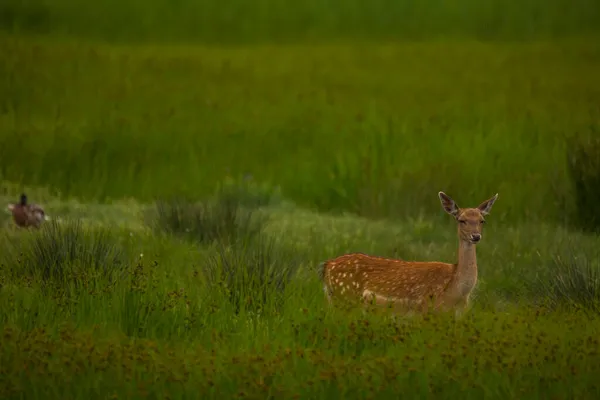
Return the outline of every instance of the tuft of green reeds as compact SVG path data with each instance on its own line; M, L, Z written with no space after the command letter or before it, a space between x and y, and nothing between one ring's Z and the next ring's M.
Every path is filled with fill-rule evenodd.
M187 238L200 243L211 243L218 242L231 244L243 239L258 235L268 221L264 214L257 212L262 207L273 204L278 198L270 188L254 184L246 178L240 182L229 180L218 187L214 195L197 202L182 199L156 200L154 209L146 213L146 224L156 232L163 232Z
M9 236L3 245L2 264L9 266L11 276L40 282L44 286L49 285L55 288L79 288L93 285L95 281L106 281L110 284L121 278L128 258L119 239L120 234L106 227L97 227L93 229L84 228L80 220L59 220L46 221L38 231L22 231L13 236Z

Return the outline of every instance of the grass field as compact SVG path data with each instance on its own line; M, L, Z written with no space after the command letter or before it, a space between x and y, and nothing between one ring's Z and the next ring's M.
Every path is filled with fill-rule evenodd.
M479 198L502 191L504 204L501 212L511 219L536 217L542 220L564 217L562 204L571 200L571 186L566 176L565 136L592 134L597 131L600 80L594 72L600 68L600 46L594 41L535 42L494 44L469 41L376 44L257 46L229 48L193 46L111 46L71 40L3 36L0 42L3 57L0 66L4 76L0 144L0 173L6 180L48 186L64 194L95 201L130 196L147 202L157 196L185 195L194 198L209 193L224 176L252 175L255 179L280 186L286 196L302 204L323 210L342 209L373 217L403 216L437 209L435 194L439 189Z
M586 399L600 396L600 237L592 232L600 227L600 145L593 147L600 128L600 7L593 1L468 2L360 0L291 2L282 0L178 2L106 1L83 7L71 1L9 0L0 5L0 204L15 201L23 190L53 217L38 233L14 229L8 213L0 214L0 393L3 398L358 398L528 398ZM442 211L436 193L442 189L463 206L473 206L499 192L478 250L479 280L470 310L461 320L446 314L395 320L381 314L329 308L314 268L323 260L354 251L413 260L456 261L456 223ZM572 143L582 143L584 152L572 151Z
M443 225L420 219L397 224L312 213L284 203L257 209L256 216L268 216L258 240L240 225L242 245L234 245L229 253L213 244L199 245L197 239L159 234L142 224L144 209L132 203L84 207L57 201L47 203L54 216L80 218L84 225L50 224L39 234L4 230L0 299L2 305L1 388L4 398L132 397L137 398L241 397L254 398L388 398L402 394L411 398L450 398L460 395L470 398L589 398L598 394L599 333L597 272L600 244L599 239L546 226L507 227L490 216L486 236L479 250L480 282L469 314L458 321L446 315L410 319L396 324L382 315L329 309L313 269L320 260L351 250L412 259L454 260L456 239L451 217ZM260 270L298 268L288 286L279 292ZM109 275L91 267L99 259L117 275ZM215 267L230 279L213 280ZM72 259L53 259L71 249ZM48 267L66 275L44 274Z

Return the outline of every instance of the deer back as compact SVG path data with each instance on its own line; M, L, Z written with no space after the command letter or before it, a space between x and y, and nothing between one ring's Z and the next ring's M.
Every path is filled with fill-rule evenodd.
M417 262L370 256L360 253L352 253L324 262L323 280L330 294L337 297L370 298L374 299L378 302L398 302L413 306L418 306L430 299L441 297L451 279L455 269L455 265L438 262Z

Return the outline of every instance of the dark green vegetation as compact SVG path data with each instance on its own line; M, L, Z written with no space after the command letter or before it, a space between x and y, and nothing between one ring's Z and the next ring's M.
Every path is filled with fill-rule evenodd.
M226 3L213 0L198 1L142 0L105 0L92 4L85 4L75 0L4 0L0 6L0 27L17 31L68 34L111 40L208 42L217 43L287 42L301 40L321 41L348 38L373 40L394 38L409 39L425 39L443 36L472 37L483 39L524 39L558 37L598 32L599 27L600 6L596 0L524 0L517 2L502 0L489 0L484 3L473 0L448 1L440 0L307 0L300 2L285 0L231 0Z
M600 147L598 143L600 112L600 4L590 1L467 2L360 0L333 1L125 2L106 1L82 5L72 1L5 0L0 8L0 202L14 201L23 189L33 201L42 203L54 219L38 232L12 230L8 214L0 214L0 392L1 398L399 398L592 398L600 396L600 265ZM383 315L328 308L315 272L318 262L343 253L357 251L412 260L455 260L457 242L454 222L441 209L436 193L442 189L466 207L499 193L478 251L480 280L470 312L461 320L445 314L394 321Z

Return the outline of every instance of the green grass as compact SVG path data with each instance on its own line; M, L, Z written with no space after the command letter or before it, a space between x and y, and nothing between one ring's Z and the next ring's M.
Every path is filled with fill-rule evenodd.
M345 210L372 217L403 217L437 209L435 193L441 189L458 198L459 203L478 201L499 192L503 202L500 219L566 220L573 193L566 171L565 137L595 133L598 123L600 47L592 38L520 43L499 43L449 40L425 42L299 45L260 45L229 48L185 45L159 46L108 45L81 41L5 35L0 36L2 87L0 126L0 178L47 187L64 195L94 201L132 197L147 202L157 197L184 196L195 200L208 193L227 175L236 178L249 173L258 181L280 187L283 194L297 203L323 210Z
M35 233L15 229L8 213L0 213L0 397L9 399L130 398L357 398L599 398L600 316L600 236L578 230L597 231L598 156L592 140L600 129L600 3L589 0L455 2L370 0L288 1L281 0L173 2L105 1L82 5L71 0L4 0L0 6L0 204L16 200L22 191L44 206L52 221ZM500 193L478 249L479 280L470 309L462 319L443 314L394 320L383 314L329 307L317 278L318 263L349 251L414 260L455 261L457 243L455 222L442 211L436 193L442 189L465 207Z
M255 211L269 217L262 234L270 245L263 246L254 241L225 250L144 229L144 217L134 217L138 204L120 226L87 224L80 253L95 243L112 244L107 254L119 249L129 262L118 283L97 275L90 269L63 275L63 283L43 291L43 277L31 269L23 270L14 251L3 253L0 274L0 369L0 393L6 398L144 397L201 398L291 398L389 398L401 393L408 398L482 398L589 398L597 394L600 319L597 310L575 296L581 288L560 286L563 292L549 292L554 276L587 267L576 262L565 269L554 260L557 256L572 257L574 251L598 269L600 238L541 225L511 228L489 215L485 237L479 248L480 281L469 314L457 321L449 314L394 322L382 315L328 308L315 272L317 262L344 252L357 251L413 259L453 261L456 253L455 223L449 216L444 223L426 219L398 224L346 216L329 216L287 206L261 208ZM4 229L0 241L4 250L16 245L26 254L28 245L43 243L53 248L75 242L72 238L56 244L57 228L70 232L78 226L65 221L33 233ZM260 265L270 265L278 269L288 267L293 260L300 267L285 288L247 279L248 274L260 279ZM69 210L57 199L49 198L47 209L57 218L67 218ZM229 265L229 286L221 285L212 272L225 264ZM103 208L103 218L116 220L119 204ZM113 237L98 235L107 228L113 229ZM254 295L245 291L255 287Z

